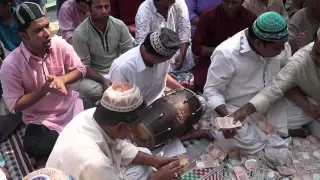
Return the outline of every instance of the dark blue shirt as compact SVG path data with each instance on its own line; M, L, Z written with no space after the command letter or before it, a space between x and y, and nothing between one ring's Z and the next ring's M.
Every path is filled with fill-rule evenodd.
M7 50L12 51L21 44L21 39L18 34L17 27L13 19L12 20L9 26L8 27L0 17L0 40L4 45ZM15 8L12 8L12 12L16 11L15 10Z

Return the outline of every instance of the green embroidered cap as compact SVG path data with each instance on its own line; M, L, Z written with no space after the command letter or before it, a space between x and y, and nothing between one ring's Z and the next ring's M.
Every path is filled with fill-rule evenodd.
M253 30L256 35L261 39L266 41L270 41L281 40L287 38L289 34L286 20L279 14L275 12L266 12L259 16L253 25Z

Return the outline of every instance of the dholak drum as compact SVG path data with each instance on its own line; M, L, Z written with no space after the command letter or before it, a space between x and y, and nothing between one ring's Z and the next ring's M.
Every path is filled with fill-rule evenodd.
M203 108L201 103L197 97L195 93L187 89L182 89L178 90L174 90L170 92L165 96L159 99L158 99L141 112L139 119L141 122L136 130L131 133L131 138L138 146L142 147L146 147L150 149L162 144L173 138L181 136L186 130L199 121L201 117L203 112Z

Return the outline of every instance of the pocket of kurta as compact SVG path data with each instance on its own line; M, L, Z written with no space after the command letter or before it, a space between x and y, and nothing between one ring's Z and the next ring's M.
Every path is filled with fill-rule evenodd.
M47 66L47 69L49 73L49 75L57 76L61 76L65 74L65 68L62 66Z

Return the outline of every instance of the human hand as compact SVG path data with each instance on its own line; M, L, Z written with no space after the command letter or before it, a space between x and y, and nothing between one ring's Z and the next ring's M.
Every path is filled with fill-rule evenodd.
M309 103L304 109L303 107L303 111L310 117L315 120L319 120L320 118L320 107L317 105L315 105L311 103Z
M158 169L163 166L167 165L172 162L179 160L178 158L171 158L159 157L155 157L157 158L155 168Z
M111 83L110 79L104 79L102 83L101 83L103 90L103 92L112 85L112 81Z
M252 104L248 103L243 107L229 115L229 117L234 117L233 123L236 124L239 120L242 124L248 115L249 115L255 110ZM228 139L228 138L232 138L236 135L236 131L241 128L241 127L239 128L223 130L222 132L225 138Z
M59 94L63 96L67 95L67 91L65 87L65 85L61 78L59 77L54 76L50 75L48 75L47 78L47 82L49 83L49 87L48 91L51 92Z
M177 57L176 55L175 62L175 68L176 70L180 70L182 67L184 60L185 57L181 54L180 53Z
M306 37L307 32L301 32L297 35L293 35L295 36L291 37L294 42L298 45L300 45L302 42Z
M160 168L157 172L152 178L152 180L174 180L179 179L179 178L183 173L183 169L184 167L180 165L180 164L179 160L176 160Z

